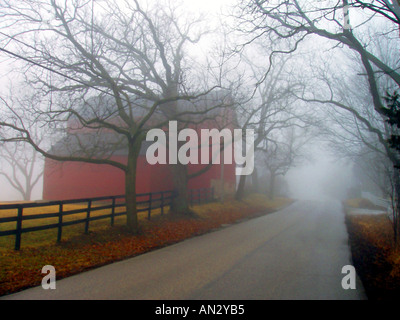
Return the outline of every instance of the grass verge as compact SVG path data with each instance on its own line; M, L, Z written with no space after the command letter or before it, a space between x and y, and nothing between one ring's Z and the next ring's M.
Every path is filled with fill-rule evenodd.
M193 207L194 216L180 216L152 214L152 220L147 220L144 216L140 217L141 232L138 236L128 233L122 221L112 227L99 221L97 225L91 226L89 235L72 233L63 237L62 243L54 244L54 235L50 234L23 239L24 245L20 251L13 250L11 246L0 246L0 295L10 294L31 287L40 285L43 275L40 271L44 265L51 265L55 267L57 274L57 280L103 265L135 256L219 228L223 225L237 222L243 219L249 218L275 211L279 208L291 203L292 199L282 199L268 200L264 195L252 194L240 202L229 199L222 204L217 202Z
M390 221L386 214L372 215L349 214L347 211L346 218L346 223L352 255L353 263L362 282L369 300L394 300L399 301L400 297L400 249L396 248L393 242L393 229Z

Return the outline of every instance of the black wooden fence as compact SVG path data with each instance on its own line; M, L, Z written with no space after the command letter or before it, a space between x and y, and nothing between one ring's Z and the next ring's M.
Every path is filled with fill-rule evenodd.
M195 203L199 204L207 202L209 202L211 198L213 201L215 197L214 193L214 189L213 187L211 188L191 189L188 191L188 195L190 202L190 203L192 207Z
M115 217L126 215L126 210L117 212L116 208L125 208L125 195L114 196L67 200L59 201L6 204L0 205L0 224L12 222L16 221L16 228L11 230L0 231L0 236L15 235L15 250L19 250L21 246L21 237L23 232L24 233L57 228L57 242L61 242L63 227L78 224L84 224L84 232L88 234L90 221L105 219L110 219L111 226L113 226ZM151 220L151 210L160 208L163 216L165 207L170 205L173 198L177 196L176 191L164 191L152 193L136 194L137 202L138 212L147 212L147 218ZM189 190L189 200L191 205L207 202L214 200L214 188L205 189ZM23 228L23 221L39 219L45 219L47 218L56 218L59 220L55 223ZM43 209L44 212L46 207L52 207L56 208L54 212L34 214L24 214L24 210L30 208ZM81 213L86 213L85 218L65 221L64 217ZM2 217L3 210L15 210L17 214L9 217ZM109 213L98 215L92 215L95 211L110 209ZM78 205L82 208L67 210L64 205Z

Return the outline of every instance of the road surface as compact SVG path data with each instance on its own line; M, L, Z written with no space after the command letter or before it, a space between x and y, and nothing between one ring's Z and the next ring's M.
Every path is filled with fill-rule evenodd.
M339 202L331 201L298 201L280 211L233 225L227 226L219 230L123 261L115 263L57 281L55 290L45 290L40 287L29 289L15 294L2 297L4 299L148 299L226 300L271 299L275 300L316 299L365 299L364 291L358 280L356 289L343 289L341 284L344 276L341 272L344 265L351 265L351 257L343 214Z

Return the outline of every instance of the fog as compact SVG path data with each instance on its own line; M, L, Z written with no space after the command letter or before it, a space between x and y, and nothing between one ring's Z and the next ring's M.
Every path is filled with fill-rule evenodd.
M286 176L286 180L289 186L290 196L296 199L313 200L323 200L332 199L341 200L346 198L349 188L353 186L352 163L344 163L331 156L319 153L313 152L314 159L311 163L307 163L291 169Z
M336 157L330 155L326 148L322 148L320 144L310 143L307 147L306 155L313 161L304 161L289 170L284 177L288 185L290 196L297 199L306 199L321 200L329 198L342 199L348 195L348 191L353 185L353 175L352 168L353 164L348 161L340 160ZM205 0L203 1L183 1L184 6L194 13L200 12L204 13L207 19L214 17L214 21L221 19L221 14L229 14L228 6L237 2L233 0ZM1 57L0 72L0 94L7 94L8 87L12 83L11 78L16 84L15 75L10 75L11 61L8 57ZM10 201L21 200L21 196L12 187L5 177L0 176L0 201ZM32 200L38 200L42 198L43 178L39 182L35 187L32 194ZM211 40L206 37L201 49L194 53L200 55L215 43L207 42ZM0 161L0 166L3 171L6 167L4 161ZM319 41L314 41L313 46L318 47ZM328 62L328 56L324 54L324 59ZM317 67L312 64L312 68Z
M348 161L339 160L331 155L314 144L308 145L308 154L313 160L307 161L289 170L285 177L284 177L288 184L290 197L301 200L318 200L335 199L339 200L344 199L347 195L348 189L353 186L353 182L352 163ZM16 191L12 187L5 178L0 176L0 183L1 187L0 196L0 201L18 201L22 199L21 195ZM32 194L32 200L42 200L43 179L41 179L35 187Z
M324 151L312 144L308 146L308 155L312 160L303 163L289 170L285 177L289 188L289 195L296 199L317 200L321 200L333 198L338 199L342 199L346 197L348 189L353 186L353 182L352 163L348 161L341 161ZM0 176L0 182L1 188L0 197L0 201L16 201L22 199L21 195L13 189L9 183L4 177ZM32 200L42 200L43 179L41 178L35 187L32 194ZM40 163L37 170L41 169L42 164Z
M21 201L22 200L22 196L10 186L10 185L4 178L0 178L1 191L0 196L0 201L5 202ZM38 200L42 200L42 181L40 181L38 186L35 187L32 196L31 200L34 201Z
M19 201L23 200L22 195L12 187L12 185L8 182L6 178L0 175L0 201L4 202L13 201ZM31 197L31 200L35 201L36 200L42 200L43 178L40 178L38 182L33 189ZM43 169L43 165L39 162L37 168L38 171ZM4 171L11 177L11 170L9 169ZM5 164L0 162L0 166L3 171ZM21 183L24 179L20 179Z

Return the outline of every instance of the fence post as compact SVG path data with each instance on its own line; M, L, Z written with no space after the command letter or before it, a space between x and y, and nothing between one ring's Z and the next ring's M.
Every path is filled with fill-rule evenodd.
M149 204L148 211L148 220L150 220L151 216L151 209L152 205L151 207L152 201L152 193L150 193L149 196L149 201L148 199Z
M164 213L164 191L162 191L161 196L161 215L165 214Z
M111 219L111 226L114 226L114 222L115 210L115 204L116 200L115 197L112 197L112 204Z
M58 228L57 241L58 243L61 242L62 233L63 211L63 205L60 201L59 205L58 220Z
M22 227L23 211L23 207L20 205L18 205L18 213L17 218L16 233L15 246L15 250L20 250L21 240Z
M86 220L85 225L85 234L88 234L89 232L89 223L91 208L92 200L90 200L92 199L88 200L88 204Z

